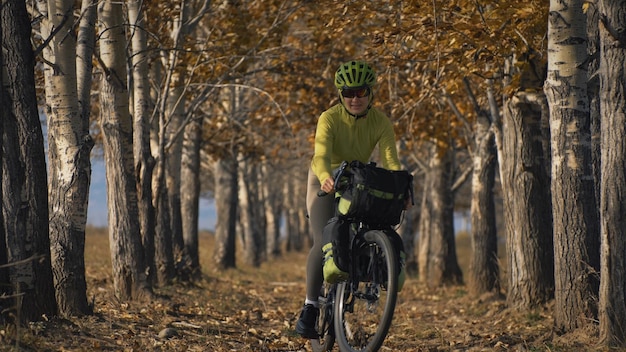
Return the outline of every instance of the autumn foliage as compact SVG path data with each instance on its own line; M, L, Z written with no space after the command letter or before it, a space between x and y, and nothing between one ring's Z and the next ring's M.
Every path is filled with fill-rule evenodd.
M206 153L220 155L222 148L237 142L254 153L277 159L297 158L308 152L317 116L338 99L332 83L334 71L340 62L356 58L368 61L376 68L379 76L375 102L389 113L396 124L399 137L407 142L407 153L419 153L419 146L427 141L438 140L444 147L456 141L463 144L465 123L452 113L445 97L450 96L468 121L476 115L466 96L462 78L469 77L475 93L483 92L484 79L490 77L502 82L504 61L514 56L521 67L545 54L546 17L547 3L538 1L512 2L438 1L374 2L347 3L331 1L282 2L278 1L215 1L198 30L185 37L184 54L179 68L191 74L188 93L194 99L207 101L193 113L204 115L209 124L205 131ZM162 2L147 2L147 8L155 62L170 43L167 22L178 9ZM227 87L238 87L245 93L246 117L227 116L220 106L220 92ZM509 77L507 86L499 85L499 94L519 88L521 75Z

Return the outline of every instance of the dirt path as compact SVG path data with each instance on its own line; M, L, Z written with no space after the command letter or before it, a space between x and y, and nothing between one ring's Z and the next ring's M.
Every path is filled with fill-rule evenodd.
M108 254L106 236L89 236L87 248L87 271L89 296L94 300L95 315L69 320L53 319L49 322L35 323L20 332L20 351L310 351L308 343L295 334L294 327L304 296L304 253L292 253L263 264L260 268L252 268L241 264L239 269L218 273L211 270L211 251L210 240L201 238L201 256L205 279L194 285L180 285L157 290L160 297L145 303L119 303L112 295ZM547 308L526 314L511 313L501 298L490 296L471 300L462 286L433 291L426 289L413 278L409 278L400 294L393 325L381 351L557 351L588 350L591 339L583 336L560 338L553 337L551 326L552 319ZM0 335L1 350L15 350L16 342L9 330L5 329Z

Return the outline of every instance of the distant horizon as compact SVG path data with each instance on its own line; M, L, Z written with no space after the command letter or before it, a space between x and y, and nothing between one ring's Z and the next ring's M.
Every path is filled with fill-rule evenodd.
M87 225L92 227L103 228L108 227L108 213L106 191L106 179L103 159L91 157L92 170L87 219ZM216 220L216 213L213 199L201 198L199 202L199 222L198 226L199 230L205 230L214 231Z

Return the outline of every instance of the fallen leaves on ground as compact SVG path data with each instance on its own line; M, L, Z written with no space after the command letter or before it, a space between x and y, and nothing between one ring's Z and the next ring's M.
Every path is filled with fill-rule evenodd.
M238 351L311 351L308 342L295 334L294 327L304 300L305 264L306 252L284 253L256 268L240 264L238 268L219 272L212 270L212 237L206 233L200 238L203 278L192 284L184 283L155 289L155 298L148 302L120 302L113 295L109 255L100 248L108 248L107 235L103 233L88 234L86 249L86 274L88 282L88 294L94 304L94 314L70 319L52 318L21 327L5 326L0 331L0 350L5 351ZM472 299L462 285L433 290L428 289L414 278L409 278L400 294L392 328L380 351L592 351L598 332L588 331L559 336L554 333L550 306L523 313L510 310L502 296L492 294Z

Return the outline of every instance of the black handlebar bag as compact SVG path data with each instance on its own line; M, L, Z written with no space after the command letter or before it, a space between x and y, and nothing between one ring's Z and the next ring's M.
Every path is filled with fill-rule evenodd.
M337 208L338 213L346 218L362 220L368 223L383 226L394 226L400 223L402 214L408 201L412 201L412 185L413 177L407 170L389 170L378 167L373 163L365 164L359 161L352 161L343 176L348 178L347 186L341 193Z

